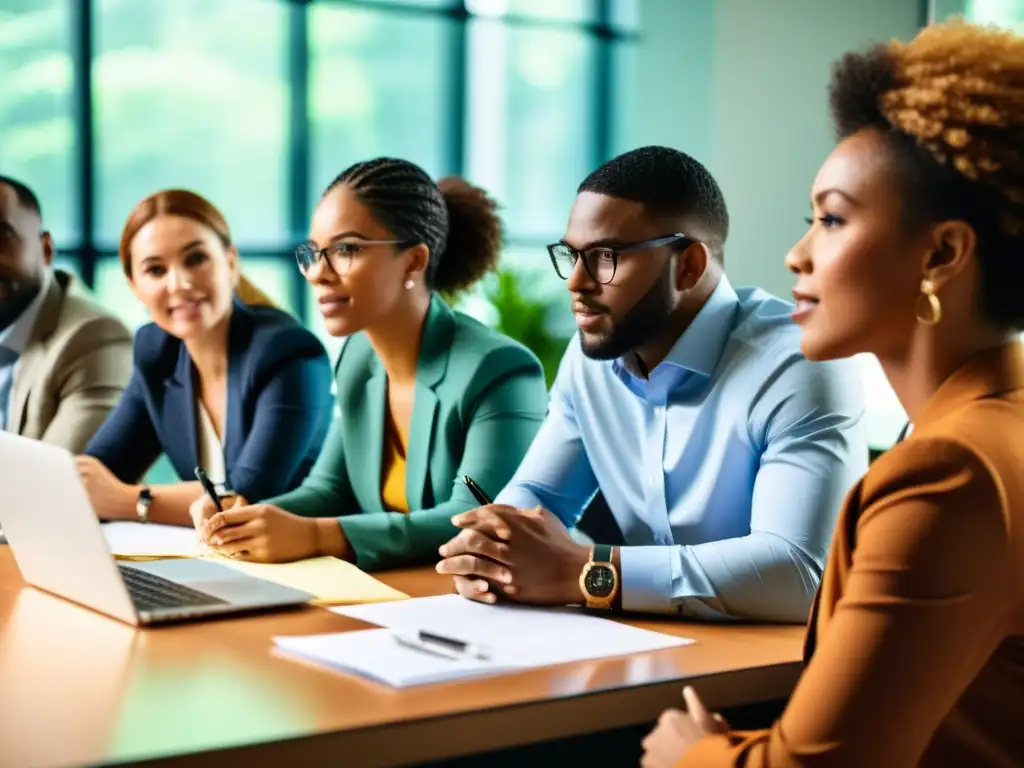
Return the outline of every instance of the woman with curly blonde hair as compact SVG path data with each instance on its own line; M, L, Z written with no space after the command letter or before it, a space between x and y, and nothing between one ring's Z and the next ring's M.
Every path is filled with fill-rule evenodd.
M957 22L925 28L911 43L893 43L844 57L835 68L829 96L840 143L824 163L813 185L810 227L785 260L797 277L795 320L803 327L802 348L808 358L822 361L867 352L877 355L913 426L907 438L875 462L845 501L810 621L805 672L779 721L766 731L736 732L707 712L692 688L684 691L688 712L669 710L645 742L644 766L935 766L1024 766L1024 350L1018 338L1024 311L1024 39L1007 32Z

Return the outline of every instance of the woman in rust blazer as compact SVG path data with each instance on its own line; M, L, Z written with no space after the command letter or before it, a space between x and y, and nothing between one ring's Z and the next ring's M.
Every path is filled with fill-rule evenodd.
M830 100L840 142L821 169L813 185L810 228L786 259L796 277L794 318L803 328L802 349L810 359L825 360L867 351L878 356L913 425L909 436L876 461L851 492L839 519L806 641L806 669L780 720L768 731L736 732L706 711L693 690L684 691L688 712L669 711L645 742L644 766L1024 766L1024 353L1017 338L1024 323L1024 39L1011 34L959 23L927 27L909 44L891 44L844 57L834 72Z

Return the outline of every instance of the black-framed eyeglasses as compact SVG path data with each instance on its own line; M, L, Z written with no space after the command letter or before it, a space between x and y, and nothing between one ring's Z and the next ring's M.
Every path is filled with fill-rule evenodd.
M308 273L321 259L326 258L333 271L340 275L346 275L350 270L354 259L366 246L387 245L397 246L398 250L403 250L417 244L417 241L407 240L360 240L356 242L336 242L321 250L310 244L301 244L295 248L295 257L300 271L304 274Z
M641 242L611 247L607 246L592 247L581 251L561 241L547 246L548 252L556 273L564 280L568 280L575 268L578 261L582 258L585 270L594 281L600 284L609 284L615 275L620 254L639 251L685 241L687 246L697 241L681 233L676 233Z

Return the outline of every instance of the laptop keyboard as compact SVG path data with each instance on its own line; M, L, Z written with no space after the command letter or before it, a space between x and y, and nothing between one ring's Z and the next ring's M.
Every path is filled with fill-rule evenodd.
M147 611L171 608L198 607L225 604L226 601L152 574L123 564L118 564L122 576L135 605L140 611Z

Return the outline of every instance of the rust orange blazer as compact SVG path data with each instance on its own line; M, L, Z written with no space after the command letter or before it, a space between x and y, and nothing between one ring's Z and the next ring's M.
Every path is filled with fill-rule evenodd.
M807 666L782 717L771 730L707 736L683 757L679 766L964 766L1024 766L1024 348L1016 343L978 355L946 381L925 406L910 437L879 458L850 493L838 521L819 594L812 610L805 652Z

